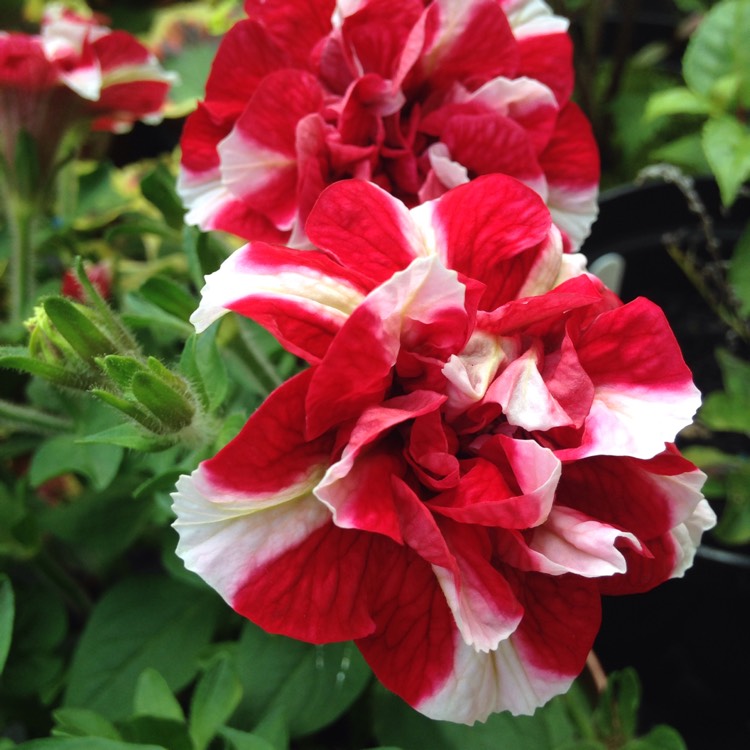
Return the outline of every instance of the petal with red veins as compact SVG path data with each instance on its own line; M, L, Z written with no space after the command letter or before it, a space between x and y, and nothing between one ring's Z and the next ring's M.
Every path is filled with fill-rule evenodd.
M218 145L222 182L229 191L256 210L265 213L281 229L290 229L297 213L297 167L296 130L298 122L307 115L317 112L322 102L322 90L313 76L303 71L282 70L266 76L249 101L245 111L230 134ZM284 98L278 96L278 90L284 90Z
M523 286L540 244L546 242L552 226L549 213L538 195L513 178L503 175L487 175L455 188L438 199L412 209L411 213L424 238L425 246L444 260L443 262L466 276L483 282L487 287L480 303L482 309L492 309L515 297L517 290ZM529 262L523 262L520 256L529 250Z
M400 455L399 446L388 439L386 433L397 425L437 409L445 399L438 394L422 391L390 399L378 405L365 409L355 425L339 460L330 466L315 489L315 496L331 510L335 524L342 528L352 528L388 535L400 544L402 540L391 487L391 476L403 476L405 463Z
M498 114L509 117L523 127L531 142L535 153L541 153L549 142L556 125L558 113L558 104L553 92L546 86L538 81L525 77L514 79L499 77L489 81L468 96L466 101L481 105Z
M417 417L412 424L405 456L422 485L432 490L441 491L456 486L459 480L460 466L456 453L459 445L455 435L444 423L441 411L431 411Z
M531 528L543 523L551 510L562 466L552 452L531 440L517 440L498 435L487 439L479 448L480 458L472 461L470 469L461 479L456 489L440 494L430 501L429 506L437 513L463 523L505 528Z
M285 551L292 549L330 522L330 511L313 496L313 489L330 463L332 436L306 441L302 433L304 421L304 398L310 378L309 372L303 372L277 389L252 416L238 436L212 459L201 464L192 475L180 477L174 496L175 527L180 537L177 551L187 567L202 576L231 604L249 578Z
M419 711L435 719L445 719L469 724L486 719L491 713L507 710L516 715L529 715L551 698L565 691L583 668L600 623L600 596L594 584L583 579L565 576L556 578L526 573L516 588L525 613L517 630L491 653L479 653L455 637L452 667L442 685L429 696L412 703Z
M394 478L394 488L398 501L398 509L401 516L403 537L406 544L432 564L433 570L464 642L479 651L490 651L516 629L522 615L522 610L508 582L490 563L492 550L489 538L484 530L444 521L438 524L418 497L403 481Z
M571 573L589 578L609 576L627 571L626 559L617 545L628 546L641 553L645 553L643 545L633 534L595 520L576 510L557 505L551 511L545 523L533 530L528 543L532 569L552 575Z
M366 290L361 279L318 251L301 251L257 242L245 246L234 252L217 271L207 276L199 307L190 318L199 333L228 311L234 311L253 319L270 330L290 350L312 361L320 360L337 332L365 297Z
M679 431L690 423L700 403L700 393L695 386L670 327L661 309L643 297L623 306L599 314L575 341L575 348L581 364L594 385L595 393L580 447L562 448L558 454L563 460L593 455L627 455L637 458L649 458L663 452L665 443L671 442Z
M463 113L459 110L448 118L439 135L441 141L446 144L453 159L466 167L470 175L484 175L494 173L508 175L522 181L546 200L547 194L547 183L532 140L524 127L510 117L490 111Z
M603 297L599 287L588 275L581 275L568 280L551 290L547 294L512 300L494 310L487 312L477 312L477 327L485 333L506 336L526 330L534 326L543 325L548 329L549 321L561 320L565 313L578 309L583 309L602 301Z
M345 18L341 27L342 38L356 64L359 74L376 73L383 78L392 79L396 74L399 61L410 32L422 14L423 8L422 0L370 0Z
M224 117L236 117L240 115L259 83L269 74L288 65L288 55L296 48L277 45L262 24L253 19L237 21L224 35L216 53L206 84L206 99L210 101L213 109ZM253 53L247 54L250 49Z
M702 499L701 489L706 476L676 452L666 451L661 455L646 461L625 457L596 456L565 464L558 491L559 501L603 522L631 532L641 539L648 540L662 535L689 519Z
M548 185L547 203L555 222L566 234L574 250L578 250L588 234L598 214L598 186L600 174L600 162L598 148L587 118L575 104L569 102L560 112L552 138L539 158L540 164L546 176Z
M267 35L299 65L303 65L318 42L332 30L332 19L337 5L336 0L244 0L244 10L250 18L257 21Z
M333 254L343 265L353 267L377 283L385 282L395 273L407 267L415 257L426 255L421 238L405 206L382 189L368 182L357 180L348 180L333 184L324 190L311 212L306 225L306 232L314 245Z
M316 368L307 401L307 429L311 436L320 434L347 419L357 416L364 408L381 402L392 380L392 372L402 345L408 350L418 348L423 337L428 343L433 338L445 348L462 348L468 330L468 318L465 308L466 287L458 281L456 272L445 268L435 256L415 259L408 268L393 275L390 280L375 289L351 315L332 342L322 362Z
M570 100L574 87L573 46L569 34L549 29L548 33L531 33L518 39L518 46L520 58L517 74L526 76L542 82L552 90L561 106Z
M516 75L519 59L518 48L505 15L495 0L435 0L433 5L437 9L438 31L419 63L420 78L429 80L433 88L448 88L456 81L473 88L491 78L499 76L512 76Z
M389 557L383 557L377 584L373 591L372 616L376 624L375 635L356 641L357 645L382 684L400 696L411 705L417 706L439 690L449 678L454 667L454 655L461 638L457 631L453 617L429 563L407 547L397 547L391 543L394 551Z

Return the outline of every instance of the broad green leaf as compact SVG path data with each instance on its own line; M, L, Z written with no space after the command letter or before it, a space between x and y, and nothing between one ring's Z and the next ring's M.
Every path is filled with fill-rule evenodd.
M728 207L733 204L741 186L750 176L750 127L730 115L725 116L707 121L703 127L702 142L706 157L719 185L723 204Z
M744 458L744 464L738 469L732 470L725 479L725 503L722 509L718 524L712 533L723 542L730 545L738 545L750 542L750 460Z
M747 43L747 35L750 28L750 2L746 0L726 0L717 4L705 17L689 41L683 60L683 74L688 87L695 93L704 97L709 97L713 94L716 83L727 76L736 75L741 77L739 87L743 93L743 104L747 106L750 102L744 98L748 93L747 88L750 81L750 47Z
M725 350L720 349L715 353L722 372L725 390L709 394L705 399L699 413L700 419L710 428L717 431L730 431L750 434L750 363L736 357Z
M137 477L123 476L104 491L88 491L76 497L76 501L46 508L37 514L40 529L43 534L62 540L74 551L77 559L91 573L105 572L132 545L154 516L154 507L149 498L134 498L133 493Z
M32 486L38 487L49 479L68 473L76 473L88 477L96 489L105 489L116 477L123 455L123 449L115 445L93 444L83 444L70 435L60 435L47 440L39 447L32 460L29 470L29 476Z
M268 713L279 709L285 714L292 737L307 734L326 726L340 716L359 696L370 679L370 671L356 647L349 642L317 646L270 634L247 622L238 645L236 668L244 689L243 699L232 723L242 729L251 729Z
M118 727L124 739L132 743L153 743L171 750L195 750L187 728L184 722L176 720L144 715L134 717L118 722Z
M143 196L159 210L170 227L180 229L183 225L183 219L185 212L182 202L176 192L175 186L176 178L164 164L159 164L141 180L141 189Z
M15 611L15 604L12 586L10 580L4 575L0 575L0 675L2 674L11 644Z
M184 339L194 333L193 326L181 318L165 311L159 306L149 301L137 294L128 294L126 298L125 309L122 316L125 323L129 326L136 329L148 329L160 335L171 339L178 338Z
M115 740L123 739L112 722L95 712L84 708L60 708L53 712L53 716L55 723L51 731L52 736L65 737L97 737Z
M5 692L13 696L23 697L39 695L58 683L64 668L64 661L61 654L61 646L68 632L68 616L66 607L56 591L44 585L23 585L21 578L14 580L15 608L12 648L9 652L3 673L3 687Z
M683 86L658 91L651 95L647 102L644 115L648 121L658 117L671 116L678 114L686 114L707 115L710 111L710 102L703 97Z
M279 750L262 737L247 732L229 727L223 727L219 732L219 736L225 739L229 746L229 750Z
M728 272L728 279L740 306L740 314L746 317L750 317L750 221L739 238L734 249Z
M227 655L222 653L211 665L198 682L193 694L190 707L190 732L197 750L203 750L221 727L233 713L242 696L242 685Z
M17 745L17 750L173 750L160 745L148 744L136 744L104 738L94 737L56 737L36 739Z
M87 623L73 656L64 705L86 707L100 712L110 719L119 719L126 715L132 705L137 681L143 670L150 667L160 672L173 692L182 689L197 673L199 652L209 643L220 604L213 594L163 578L144 577L124 580L109 590L97 605Z
M166 681L159 672L152 668L147 668L139 675L136 685L133 708L134 715L144 715L184 722L185 718L183 710Z
M641 693L640 681L635 670L631 668L627 668L620 671L611 673L608 677L607 686L599 701L593 716L594 724L598 729L598 736L620 738L628 740L634 737L636 732Z
M658 725L651 730L648 734L640 738L634 739L622 746L622 750L688 750L687 745L680 735L674 728L664 725Z
M165 276L157 275L149 278L140 288L141 295L150 302L158 306L166 312L187 321L199 302L184 287Z
M148 452L165 450L174 444L174 439L168 436L161 436L148 432L138 424L127 422L87 436L76 441L80 444L101 444L119 446L135 450Z

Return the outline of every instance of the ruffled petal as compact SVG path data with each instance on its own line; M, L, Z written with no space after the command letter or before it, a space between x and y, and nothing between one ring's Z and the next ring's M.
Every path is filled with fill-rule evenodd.
M312 361L317 361L324 355L334 336L365 297L362 281L326 256L315 251L301 251L255 242L235 251L216 272L207 276L199 307L190 318L198 331L202 331L228 311L234 311L251 318L268 328L290 350Z

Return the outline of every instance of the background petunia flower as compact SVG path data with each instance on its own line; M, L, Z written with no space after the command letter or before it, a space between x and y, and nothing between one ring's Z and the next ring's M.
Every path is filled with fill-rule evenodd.
M245 0L248 19L238 22L223 38L206 85L205 98L185 123L178 188L188 210L187 221L207 229L221 229L251 240L284 241L305 246L304 223L318 195L327 184L350 177L373 181L412 207L480 175L497 172L514 176L529 185L547 202L568 249L578 249L595 218L599 171L598 152L587 120L570 98L573 87L572 51L566 21L539 0L365 0L335 3L331 0Z
M243 247L209 277L193 320L199 331L230 310L260 322L311 366L273 392L230 445L178 482L174 498L179 555L240 613L268 630L314 643L353 639L382 683L427 716L472 724L501 709L525 715L568 687L582 669L599 627L601 595L642 592L688 568L702 533L715 519L700 491L705 477L672 444L676 432L690 422L700 398L663 313L644 298L625 305L585 270L582 256L564 254L562 236L539 195L512 178L490 174L411 209L369 181L340 181L323 191L305 227L315 248L304 252L258 241Z
M163 70L156 59L143 44L126 32L111 30L101 25L92 17L85 17L59 5L51 5L45 10L39 35L0 32L0 151L8 180L15 183L14 170L19 138L28 138L35 148L42 183L50 176L66 138L80 139L75 129L83 128L83 135L89 128L118 132L129 130L136 121L156 122L161 118L166 95L175 76Z

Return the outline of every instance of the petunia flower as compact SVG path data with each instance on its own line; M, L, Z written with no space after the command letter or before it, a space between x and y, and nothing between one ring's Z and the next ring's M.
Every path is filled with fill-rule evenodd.
M173 496L179 555L238 612L269 631L314 643L353 640L383 684L429 717L473 724L500 710L525 715L567 688L582 669L599 627L601 595L643 592L689 567L702 533L716 520L700 491L705 477L672 445L676 432L690 422L700 399L663 312L643 298L625 305L584 269L583 256L564 254L562 238L540 196L511 177L492 175L478 178L411 209L369 181L341 181L324 190L305 227L314 249L302 251L254 241L231 256L207 281L193 321L199 332L230 310L261 323L310 366L271 394L230 444L179 482Z
M599 172L598 152L587 120L570 98L573 87L572 52L565 19L555 15L542 0L290 0L245 0L248 18L236 24L223 38L206 85L205 98L185 123L178 188L188 210L187 221L207 229L225 230L250 240L287 241L296 246L307 245L303 225L319 193L330 183L350 177L373 181L412 207L483 174L498 173L512 175L529 185L546 201L570 251L579 248L595 217Z
M174 76L163 70L148 49L131 35L121 31L112 31L98 24L94 18L84 17L59 5L52 5L45 11L39 35L0 32L0 150L7 178L12 184L21 177L14 175L19 138L28 138L34 146L42 184L49 179L64 142L78 128L123 132L139 120L154 122L160 119L165 99Z

